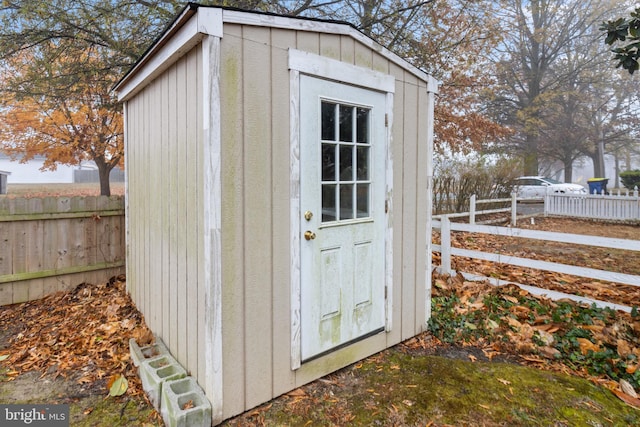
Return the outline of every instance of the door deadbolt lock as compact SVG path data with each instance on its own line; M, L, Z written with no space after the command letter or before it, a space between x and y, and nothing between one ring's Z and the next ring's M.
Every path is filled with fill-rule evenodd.
M308 221L310 221L312 219L313 215L314 214L310 211L305 211L304 216L304 218Z
M307 241L312 240L316 238L316 234L313 232L309 230L307 230L306 232L305 230L304 236Z

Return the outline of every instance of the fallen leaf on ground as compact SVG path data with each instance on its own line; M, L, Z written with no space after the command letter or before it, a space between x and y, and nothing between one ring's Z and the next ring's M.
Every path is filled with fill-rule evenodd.
M126 378L120 374L119 374L112 377L108 384L109 392L109 396L115 397L123 395L126 391L128 387L128 382Z
M612 392L621 400L629 405L634 407L640 409L640 399L636 398L634 398L623 392L618 390L613 390Z
M584 355L588 354L589 350L593 351L594 353L600 351L600 347L589 340L585 338L577 338L580 348L582 354Z
M623 379L620 379L619 382L621 390L625 393L633 398L638 398L638 396L633 387L629 382Z

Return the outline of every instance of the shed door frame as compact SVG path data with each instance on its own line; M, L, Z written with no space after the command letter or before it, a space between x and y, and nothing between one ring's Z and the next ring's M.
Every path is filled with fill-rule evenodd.
M393 242L392 211L393 168L391 150L391 135L393 112L393 95L395 88L395 77L366 68L356 66L332 59L289 48L290 90L290 199L291 283L291 365L292 371L301 367L301 255L300 251L301 235L300 228L302 215L300 200L300 75L303 74L386 93L386 113L385 164L385 204L386 218L385 241L385 276L384 283L386 296L385 311L385 331L390 331L392 327L393 302L392 297L393 258L392 253Z

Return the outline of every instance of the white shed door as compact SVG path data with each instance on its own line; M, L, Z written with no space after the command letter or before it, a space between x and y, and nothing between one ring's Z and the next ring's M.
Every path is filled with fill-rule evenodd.
M385 325L385 199L385 164L386 148L385 109L386 95L382 93L302 75L300 81L300 164L301 186L300 196L301 218L301 357L305 361L383 330Z

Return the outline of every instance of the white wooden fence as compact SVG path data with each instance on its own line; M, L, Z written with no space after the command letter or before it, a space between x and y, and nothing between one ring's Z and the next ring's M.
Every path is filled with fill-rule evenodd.
M640 251L640 242L632 240L562 233L494 226L452 223L446 215L439 220L432 221L432 229L440 229L441 239L441 245L432 245L432 250L441 254L441 264L438 270L445 274L454 274L451 264L451 256L459 256L522 267L572 275L611 282L627 284L640 287L640 276L556 263L525 258L508 255L456 248L451 246L451 231L457 231L541 240L635 251ZM533 294L544 295L554 299L567 298L581 302L594 303L598 306L611 308L631 312L631 307L591 299L521 284L514 283ZM515 282L492 279L465 272L459 272L469 279L485 279L495 284L513 283Z
M439 215L434 216L433 219L438 219L444 216L449 218L464 217L469 217L469 224L475 224L476 219L476 215L484 215L489 214L511 212L511 225L516 226L517 206L517 200L516 193L512 193L511 198L493 199L477 200L477 196L475 194L470 197L469 206L469 211L467 212ZM481 210L477 211L477 206L481 204L497 204L500 203L510 203L510 207L495 209Z
M580 218L587 218L620 221L640 221L640 199L637 187L634 192L629 192L625 195L620 193L607 195L603 194L578 195L562 194L547 194L545 198L544 209L545 215L568 216Z

